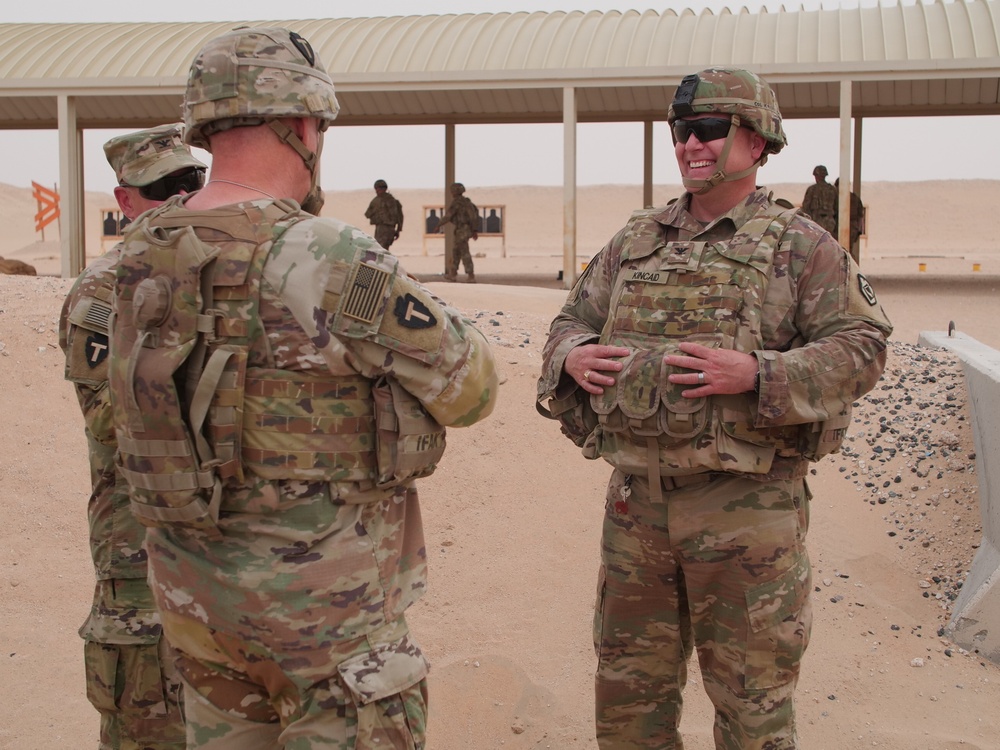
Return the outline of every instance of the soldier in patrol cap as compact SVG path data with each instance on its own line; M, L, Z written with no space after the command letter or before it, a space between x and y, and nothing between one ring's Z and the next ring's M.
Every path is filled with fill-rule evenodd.
M83 637L88 697L100 713L100 750L182 750L185 746L180 683L146 580L147 559L143 544L146 529L134 519L129 509L128 486L115 467L116 443L113 430L108 384L108 324L120 243L82 272L65 301L60 320L60 344L66 356L66 379L73 381L85 420L93 487L88 507L91 552L97 580L90 614L79 633ZM114 137L104 145L105 154L119 182L114 194L125 217L131 220L175 194L194 191L203 183L206 166L194 157L183 141L182 124L176 123Z
M427 662L407 626L405 612L426 589L426 558L415 479L430 474L445 451L445 426L464 427L488 417L497 397L498 381L489 344L465 317L413 280L394 257L359 229L332 218L311 217L299 207L319 192L317 172L324 132L339 112L333 84L315 51L304 37L285 29L242 27L207 41L191 63L183 107L187 143L206 147L213 155L209 181L195 196L172 199L134 225L127 236L116 289L110 377L122 469L131 486L133 511L147 526L150 580L184 682L188 748L217 750L259 748L424 748Z
M614 467L606 496L594 638L598 659L596 678L596 728L599 747L681 748L679 724L688 657L697 648L706 692L715 706L714 742L719 750L790 750L797 747L792 696L811 628L810 568L804 542L808 526L810 493L805 480L810 463L837 449L850 422L851 403L875 385L884 367L890 324L866 279L829 233L794 210L780 206L756 182L758 168L787 144L778 105L771 87L751 71L714 68L683 78L668 112L677 163L687 192L669 206L636 212L587 267L551 327L538 386L538 410L556 419L589 459L601 457Z
M401 204L388 190L388 186L385 180L379 179L374 184L376 195L371 201L365 212L365 216L375 228L374 237L383 248L388 250L401 233L403 225L403 212Z

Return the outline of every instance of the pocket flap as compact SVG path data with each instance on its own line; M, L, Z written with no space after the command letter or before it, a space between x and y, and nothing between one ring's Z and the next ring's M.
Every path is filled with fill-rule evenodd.
M748 590L746 596L750 625L753 632L758 632L777 625L800 611L809 592L810 569L808 559L803 554L793 566L773 580L763 583Z
M617 401L624 415L629 418L640 420L648 418L658 411L664 386L669 386L665 379L662 350L638 352L625 364L618 378L618 388Z
M428 674L429 666L419 647L406 636L397 641L377 646L371 651L350 658L338 664L338 671L345 685L357 705L363 706L397 694L423 680Z

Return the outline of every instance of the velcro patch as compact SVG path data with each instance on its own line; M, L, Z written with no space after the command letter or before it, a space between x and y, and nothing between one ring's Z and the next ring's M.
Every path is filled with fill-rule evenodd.
M870 306L875 306L877 303L877 299L874 290L866 277L859 273L857 277L860 292Z
M73 324L92 331L104 333L109 332L109 320L113 309L110 304L94 297L83 297L75 306L69 316L69 321Z
M437 319L425 304L411 294L396 298L394 312L396 318L401 326L412 329L422 329L435 327Z
M381 307L384 299L386 287L390 276L389 272L367 264L362 263L357 266L345 292L345 299L343 307L343 314L347 316L369 324L373 322Z
M666 271L649 271L633 269L627 272L626 282L637 282L655 284L664 284L668 283L670 274Z

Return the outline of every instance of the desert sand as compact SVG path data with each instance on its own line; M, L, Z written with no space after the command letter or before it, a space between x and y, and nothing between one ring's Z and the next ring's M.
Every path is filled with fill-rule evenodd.
M798 692L801 747L813 750L997 750L1000 746L1000 666L958 648L939 635L979 545L981 526L968 405L960 366L949 353L914 346L920 330L947 330L948 324L1000 349L1000 261L994 210L1000 182L875 184L868 188L872 232L862 247L863 266L897 328L883 381L859 406L846 448L815 467L809 544L813 565L815 622ZM418 230L421 205L437 202L434 191L393 191L407 207L409 225L395 250L407 268L476 322L493 344L503 383L497 411L482 425L448 432L449 449L438 471L420 484L430 566L429 594L410 612L411 628L432 662L429 743L431 750L484 750L492 748L597 748L592 729L592 619L607 464L586 461L534 408L535 380L548 324L566 296L555 276L561 267L561 189L532 187L473 189L468 194L478 204L507 206L506 258L496 237L473 243L479 285L443 283L440 239L424 245ZM52 231L44 243L32 232L30 191L0 184L0 215L6 225L0 255L35 264L42 277L0 277L0 410L9 420L0 437L0 660L0 748L39 750L94 747L98 718L85 697L79 627L88 609L92 588L85 513L89 482L82 420L57 346L57 317L70 281L58 278L59 262ZM580 188L579 256L585 261L619 228L642 197L639 187ZM683 729L688 750L712 749L711 709L694 666L687 693ZM325 213L358 223L370 196L366 191L330 195ZM799 201L806 185L776 187L776 193ZM111 196L88 195L94 218ZM100 252L100 238L87 247L91 257ZM678 191L661 186L658 202Z

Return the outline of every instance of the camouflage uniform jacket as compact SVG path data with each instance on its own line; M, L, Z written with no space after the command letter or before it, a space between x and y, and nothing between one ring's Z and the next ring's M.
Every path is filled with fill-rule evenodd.
M426 583L426 559L415 486L410 482L385 490L356 484L353 465L342 467L346 479L301 477L287 461L272 460L277 478L265 477L245 462L241 475L225 477L217 523L221 539L165 525L148 529L150 577L159 608L207 624L212 628L284 653L325 647L334 642L360 637L392 622L423 593ZM465 318L407 275L396 257L380 248L366 233L333 219L308 217L298 221L269 245L253 252L252 264L263 263L259 276L246 276L247 252L212 229L242 214L248 217L241 236L262 237L260 217L275 207L267 200L196 212L187 211L177 197L147 217L126 237L122 265L127 268L130 253L141 252L145 230L152 222L191 221L200 240L221 253L215 264L215 287L230 277L259 285L259 294L239 306L244 328L254 332L246 378L263 352L266 378L313 386L292 400L304 415L288 422L305 426L322 389L390 375L442 426L467 426L487 417L496 402L498 384L492 353L483 335ZM256 432L262 442L243 448L280 454L302 440L325 439L325 454L350 453L357 438L348 396L338 414L316 414L311 429L282 428L285 419L276 408L268 418L268 403L254 408L254 418L272 422L270 432ZM118 352L112 351L113 382L122 368ZM122 280L120 275L116 302L122 303ZM262 399L246 390L247 416L250 399ZM263 401L281 401L265 392ZM239 319L223 324L234 329Z
M802 209L812 220L831 233L836 232L836 224L838 197L837 189L831 184L823 182L813 184L807 188L802 205Z
M474 203L463 194L453 198L440 223L444 224L449 222L454 225L454 237L456 242L467 240L475 233L479 231L480 216L478 209Z
M763 348L752 352L760 362L761 380L753 428L764 429L818 423L849 412L851 403L876 384L884 366L886 338L892 329L866 280L840 246L816 224L799 216L792 219L774 253L762 304L759 337ZM542 373L537 389L540 403L578 390L575 382L562 371L566 357L574 347L598 342L607 320L616 313L610 308L619 275L630 269L652 270L662 255L656 251L635 261L628 259L632 221L593 260L578 281L560 314L554 319L544 351ZM728 212L704 227L687 212L689 195L651 216L663 231L657 249L672 241L728 242L770 201L767 192L760 188ZM803 476L808 463L802 455L777 455L769 472L758 477L764 479Z
M128 485L116 469L116 445L108 385L108 320L117 264L121 248L120 244L88 266L76 281L64 303L60 317L59 342L67 360L65 378L73 383L84 418L92 485L88 508L91 555L97 580L133 580L144 583L147 575L147 556L144 548L145 528L134 519L129 507ZM140 586L118 588L114 609L94 609L80 632L86 639L108 643L148 642L160 634L159 616L149 605L149 595ZM133 601L124 595L125 591L139 592L139 597Z
M402 231L403 225L403 211L400 203L391 193L387 192L380 195L376 195L371 201L365 213L365 217L374 225L392 225L396 231Z

